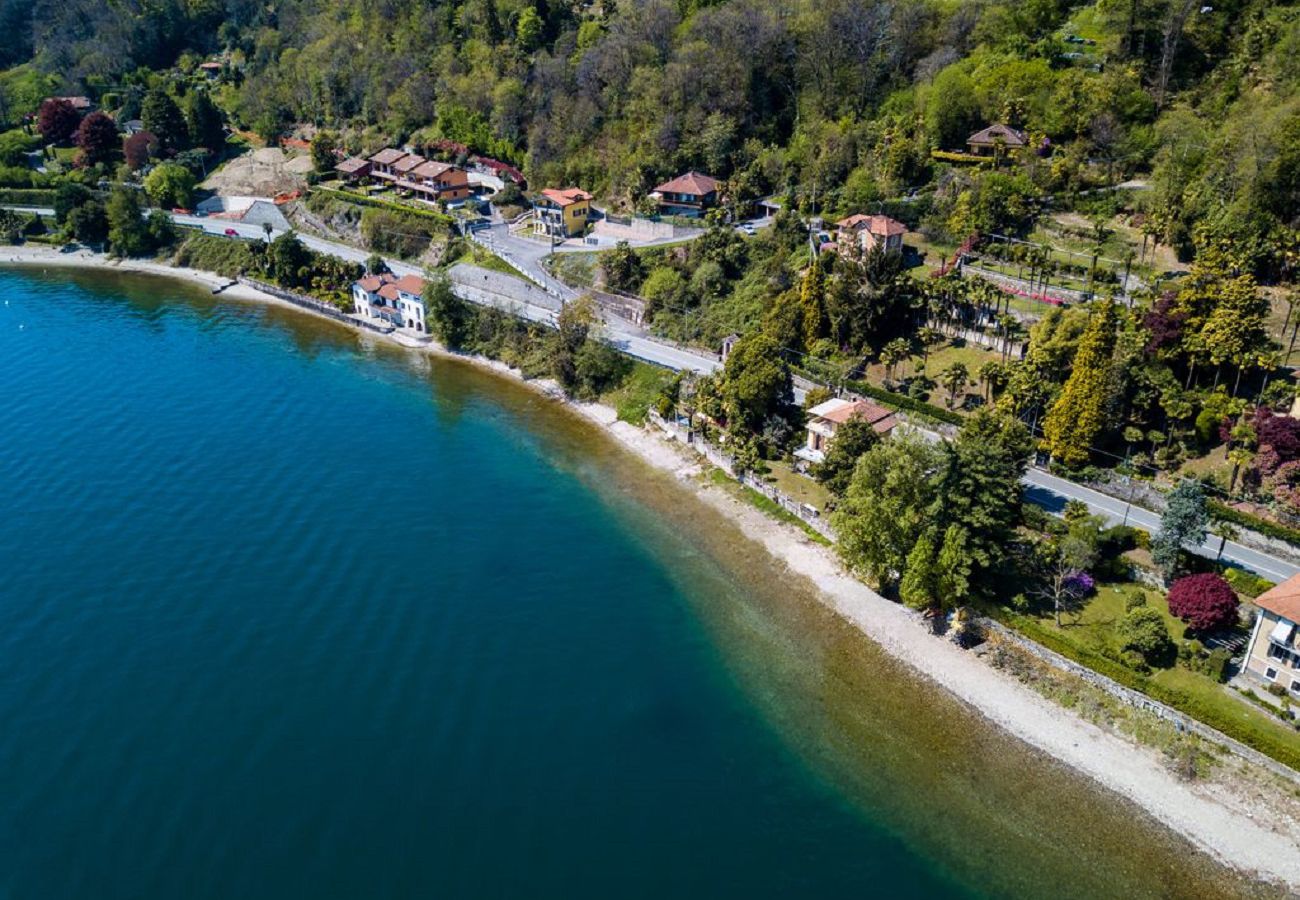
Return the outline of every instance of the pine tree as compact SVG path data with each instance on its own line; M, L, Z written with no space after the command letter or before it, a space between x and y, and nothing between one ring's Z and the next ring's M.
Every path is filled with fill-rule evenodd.
M1114 305L1106 300L1093 313L1084 332L1068 378L1062 391L1046 417L1043 427L1046 446L1054 457L1068 465L1080 465L1088 460L1089 448L1103 428L1111 384L1112 357L1115 345L1117 316Z

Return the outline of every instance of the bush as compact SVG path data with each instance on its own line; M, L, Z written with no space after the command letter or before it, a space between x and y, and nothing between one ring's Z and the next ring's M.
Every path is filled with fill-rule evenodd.
M1133 589L1126 594L1125 599L1125 608L1126 612L1130 612L1135 609L1147 606L1147 596L1145 592L1140 589Z
M1300 547L1300 530L1288 527L1248 514L1215 500L1207 500L1207 509L1213 519L1230 523L1291 544Z
M1272 587L1273 583L1266 579L1245 570L1234 568L1227 568L1222 574L1237 594L1253 599Z
M1173 643L1166 627L1164 619L1156 609L1143 605L1131 609L1120 622L1117 627L1117 632L1124 641L1123 645L1125 649L1140 655L1145 662L1153 663L1165 658L1173 647Z
M1237 621L1238 599L1230 584L1222 577L1214 573L1204 573L1184 577L1175 581L1169 590L1168 601L1170 613L1187 623L1191 629L1201 632L1210 631L1230 626Z

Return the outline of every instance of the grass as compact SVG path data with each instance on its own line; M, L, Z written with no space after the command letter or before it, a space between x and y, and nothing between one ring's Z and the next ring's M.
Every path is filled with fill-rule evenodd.
M452 263L466 262L476 266L516 278L522 281L531 282L531 279L527 279L516 269L511 266L504 260L476 244L468 241L469 251L457 258Z
M671 371L639 361L633 364L630 374L619 387L602 395L601 402L614 406L620 420L639 426L645 423L649 408L653 405L667 385L676 376Z
M795 472L790 464L783 461L767 462L768 471L765 478L779 490L796 501L812 506L823 513L833 497L828 490L810 477Z
M1123 681L1259 750L1290 765L1300 762L1300 733L1266 712L1242 702L1224 685L1206 675L1175 665L1167 668L1156 668L1148 677L1129 669L1130 677ZM1147 591L1147 606L1160 613L1172 640L1182 640L1184 624L1169 613L1165 601L1156 591L1129 583L1099 585L1097 593L1077 614L1065 613L1062 626L1057 627L1050 612L1032 617L1028 628L1013 619L1011 625L1061 653L1113 677L1114 657L1122 649L1116 626L1125 614L1125 597L1134 587ZM1096 665L1098 656L1109 662L1104 666Z
M789 512L767 497L737 482L721 469L713 467L703 477L710 483L726 491L736 498L745 502L777 521L800 528L811 540L824 546L832 546L832 542L796 516Z

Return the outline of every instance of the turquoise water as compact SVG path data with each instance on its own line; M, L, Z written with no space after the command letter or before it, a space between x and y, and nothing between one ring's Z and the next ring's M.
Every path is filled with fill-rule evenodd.
M0 897L466 897L1117 896L1205 896L1230 883L1137 815L1045 763L906 675L783 580L715 520L543 399L462 365L411 357L294 313L214 299L182 283L136 276L0 271L0 798Z

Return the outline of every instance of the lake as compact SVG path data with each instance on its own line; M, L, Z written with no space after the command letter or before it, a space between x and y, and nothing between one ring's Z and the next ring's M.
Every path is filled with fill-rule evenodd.
M1227 897L1247 889L1133 808L1029 750L904 669L831 614L719 516L553 401L467 364L408 353L293 311L213 297L188 283L120 272L0 270L0 797L0 898L884 896Z

